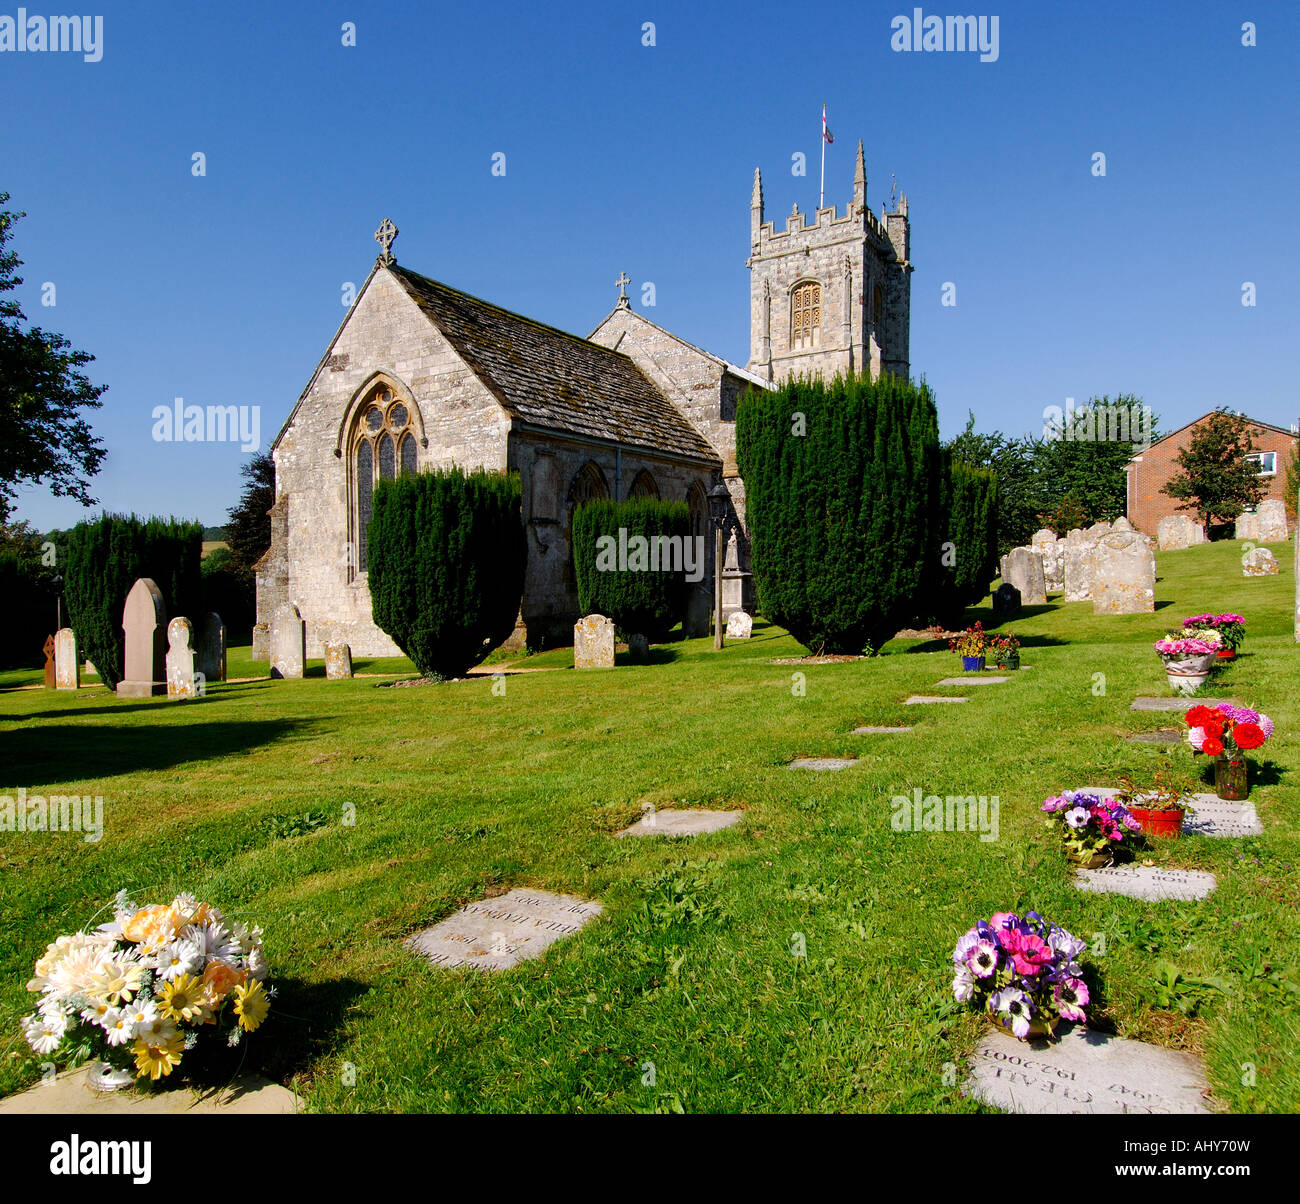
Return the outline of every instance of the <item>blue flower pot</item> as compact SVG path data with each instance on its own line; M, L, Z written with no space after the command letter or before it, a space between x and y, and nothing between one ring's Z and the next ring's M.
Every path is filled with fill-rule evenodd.
M985 670L985 658L981 656L980 657L962 656L963 670L969 672Z

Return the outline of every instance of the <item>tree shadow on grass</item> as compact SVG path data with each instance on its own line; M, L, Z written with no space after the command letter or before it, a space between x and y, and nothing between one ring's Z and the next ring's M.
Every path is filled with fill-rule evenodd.
M35 731L21 728L0 732L0 763L6 768L5 783L29 788L58 783L90 781L138 771L153 771L245 753L315 725L293 720L242 720L184 725L84 726L54 724Z
M674 647L663 645L655 645L650 647L646 656L639 660L633 659L630 652L620 652L616 654L615 662L617 666L627 666L631 667L668 664L679 659L680 653Z

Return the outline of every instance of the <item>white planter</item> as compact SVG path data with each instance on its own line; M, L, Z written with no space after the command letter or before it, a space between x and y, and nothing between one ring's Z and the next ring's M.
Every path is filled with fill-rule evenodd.
M1195 694L1210 676L1216 658L1214 653L1176 658L1163 658L1167 679L1174 693L1184 695Z

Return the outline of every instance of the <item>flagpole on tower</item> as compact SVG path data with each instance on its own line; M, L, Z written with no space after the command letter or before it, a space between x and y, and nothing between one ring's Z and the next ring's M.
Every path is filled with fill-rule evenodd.
M824 189L825 155L827 127L826 112L826 104L823 105L821 138L821 162L820 185L819 208L824 208Z

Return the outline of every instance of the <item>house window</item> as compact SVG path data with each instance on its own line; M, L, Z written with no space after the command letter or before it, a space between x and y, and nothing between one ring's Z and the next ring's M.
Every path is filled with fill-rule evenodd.
M407 405L394 399L392 387L380 383L360 408L352 443L352 508L351 519L354 545L357 550L356 572L364 573L367 569L367 530L372 514L373 491L380 480L393 479L399 473L417 472L416 436Z
M1277 452L1253 452L1247 454L1245 458L1255 464L1258 475L1265 476L1277 476Z
M791 349L810 349L818 346L820 342L821 286L814 281L795 286L791 300Z

